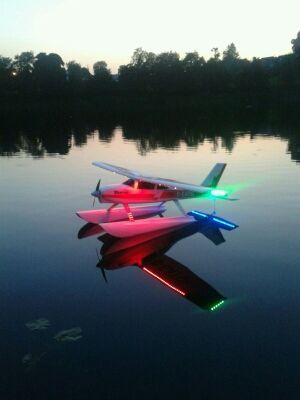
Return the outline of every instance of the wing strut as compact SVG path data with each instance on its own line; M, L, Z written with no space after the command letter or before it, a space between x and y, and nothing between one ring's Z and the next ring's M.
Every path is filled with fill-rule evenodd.
M125 209L128 216L128 218L130 222L134 222L134 218L130 208L128 204L124 203L123 205Z
M111 205L107 210L108 213L120 203L115 203Z
M174 199L176 200L173 200L175 204L179 210L183 215L186 215L186 213L184 209L180 203L178 199Z

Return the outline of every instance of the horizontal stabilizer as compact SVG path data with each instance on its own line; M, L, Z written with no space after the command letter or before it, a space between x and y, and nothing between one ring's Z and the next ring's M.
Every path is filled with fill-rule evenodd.
M214 214L208 214L201 211L194 210L192 211L187 213L188 216L191 216L195 218L195 220L207 223L218 228L221 228L230 231L235 229L239 227L238 225L232 222L218 216Z

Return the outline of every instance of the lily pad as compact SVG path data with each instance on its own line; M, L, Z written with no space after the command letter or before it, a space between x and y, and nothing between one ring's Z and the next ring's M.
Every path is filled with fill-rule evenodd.
M22 362L24 366L24 368L28 371L32 370L40 360L40 359L43 355L43 353L40 355L33 355L32 353L28 353L22 358Z
M82 338L81 332L82 334L82 329L79 327L75 327L67 330L63 330L57 333L54 337L55 340L59 342L74 341L76 341Z
M32 354L31 353L27 353L22 359L22 363L25 364L30 364L32 362L33 358Z
M37 330L45 330L49 328L50 324L49 320L44 318L41 318L25 323L25 325L28 329L32 331Z

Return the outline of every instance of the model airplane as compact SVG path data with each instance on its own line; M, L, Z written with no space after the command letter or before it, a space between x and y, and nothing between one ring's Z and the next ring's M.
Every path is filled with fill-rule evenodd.
M212 227L208 222L196 222L195 220L193 224L163 233L159 232L153 232L132 237L118 239L106 233L98 238L103 244L100 252L102 259L98 255L99 260L97 267L101 269L105 281L107 282L106 271L110 271L126 267L136 266L151 277L158 281L165 286L184 297L203 309L213 311L224 303L227 299L206 282L199 277L188 268L174 259L164 254L179 241L200 232L215 245L220 245L226 241L218 228ZM94 229L100 225L86 224L78 233L78 237L85 237L101 233Z
M237 200L228 197L228 193L224 190L220 190L216 189L225 168L227 164L221 163L217 163L200 185L186 183L169 179L148 176L136 171L131 170L102 162L94 162L91 164L129 178L121 184L113 184L100 187L101 180L98 181L95 191L91 192L95 202L96 197L100 203L111 203L112 205L106 210L96 210L80 211L76 214L88 222L104 224L108 227L108 223L127 220L132 222L136 219L145 218L156 215L161 215L166 209L163 205L169 201L173 201L184 216L182 222L186 221L188 223L190 219L186 214L178 200L210 196L213 199L219 198L229 200ZM157 206L147 206L131 207L128 205L137 203L161 203ZM179 217L173 217L177 220L162 221L156 225L179 223ZM121 205L122 207L116 208L117 205ZM141 226L144 224L140 221ZM135 229L134 233L138 233Z

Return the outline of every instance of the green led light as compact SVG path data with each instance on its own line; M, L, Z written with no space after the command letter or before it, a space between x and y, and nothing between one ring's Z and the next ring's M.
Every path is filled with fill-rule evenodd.
M224 300L220 301L220 302L215 304L215 305L210 308L211 311L213 311L221 306L224 302Z
M211 191L211 195L217 197L223 197L227 195L227 192L225 190L215 189Z

